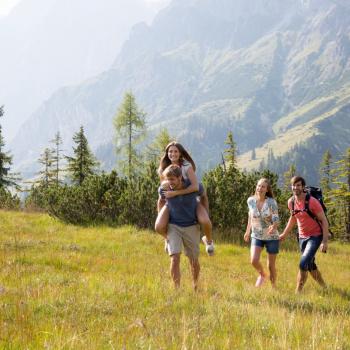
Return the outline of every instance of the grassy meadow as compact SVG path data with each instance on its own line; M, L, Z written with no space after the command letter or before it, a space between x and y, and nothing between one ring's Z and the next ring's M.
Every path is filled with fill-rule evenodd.
M0 349L318 349L350 349L350 246L332 242L328 254L318 254L318 265L330 287L324 292L309 278L302 296L294 293L299 254L295 251L282 251L277 261L278 273L278 288L274 291L267 282L260 290L254 287L256 275L249 263L249 252L248 247L217 243L215 257L207 257L201 247L201 266L200 287L197 293L192 291L188 262L182 257L182 287L174 291L169 274L169 259L164 252L162 239L155 234L130 227L113 228L107 227L95 227L83 228L63 224L43 214L0 211L1 232L0 237Z

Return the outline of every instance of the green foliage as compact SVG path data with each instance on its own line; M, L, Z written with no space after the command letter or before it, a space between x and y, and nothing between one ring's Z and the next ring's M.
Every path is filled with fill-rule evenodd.
M283 187L285 191L289 191L288 190L291 186L290 182L293 177L296 176L296 166L295 164L291 164L288 169L283 175L284 185Z
M277 188L278 176L269 171L247 173L241 172L232 167L225 171L221 166L217 166L216 168L206 173L203 179L206 188L210 206L210 217L220 239L233 242L242 242L245 229L246 228L248 215L247 202L248 197L254 194L256 185L259 179L264 177L270 180L275 196L280 208L279 212L281 221L281 227L285 224L289 216L286 206L286 196L282 191Z
M29 191L28 195L25 199L24 205L26 209L26 210L33 211L46 211L47 207L47 191L48 187L44 183L40 183L38 184L33 184L30 190Z
M5 144L4 139L2 133L2 126L0 123L0 188L5 188L13 186L14 187L18 188L17 181L19 180L16 176L15 174L11 174L9 173L10 167L12 164L12 157L8 152L4 152L4 148ZM3 106L0 106L0 119L4 114L4 110Z
M86 225L103 223L110 225L132 224L142 228L153 228L156 215L157 190L159 183L157 172L156 158L154 153L154 160L144 164L132 177L120 177L114 170L110 174L92 175L86 176L82 182L77 182L70 185L46 186L44 181L38 186L32 188L26 200L26 208L45 210L51 215L69 223ZM226 143L228 146L225 152L228 161L227 166L218 166L204 174L203 181L207 191L210 209L210 215L216 234L216 239L238 242L242 242L243 235L247 221L247 198L254 194L257 181L264 176L270 180L279 208L280 226L282 230L290 215L287 206L287 201L291 194L289 182L291 177L296 174L296 166L292 163L284 176L285 187L278 188L278 176L272 171L265 169L253 172L243 172L234 166L236 157L236 147L231 133L229 133ZM336 179L331 190L327 193L327 206L331 214L331 223L336 229L337 237L346 237L341 235L341 230L348 232L349 222L349 182L344 181L349 177L349 156L345 155L343 159L336 163L337 167L332 167L329 156L326 157L327 161L322 169L326 169L328 175ZM156 144L160 149L164 147L160 141L169 142L167 132L162 132L151 148L157 150ZM271 149L270 160L274 159L273 153Z
M50 141L52 142L54 146L52 150L52 170L55 181L56 186L57 185L62 182L60 174L61 174L62 170L60 166L63 157L61 154L63 150L60 148L62 144L62 139L60 133L61 132L56 132L54 139Z
M327 196L331 189L331 185L333 181L332 171L331 164L332 156L329 150L327 150L324 154L320 167L320 183L323 193Z
M120 198L123 210L119 218L119 222L123 224L133 224L139 227L152 229L154 224L157 213L156 206L158 195L159 177L157 173L157 167L155 163L151 161L145 168L142 173L128 180L126 189Z
M15 210L20 209L20 200L17 195L14 195L4 187L0 187L0 208L9 210L10 209L12 210L17 209Z
M97 160L92 153L89 148L87 139L85 135L83 126L81 126L79 132L75 133L73 137L73 140L77 147L73 147L74 157L65 156L68 162L67 170L72 180L75 184L81 185L85 179L89 176L93 175L98 164Z
M227 136L225 143L227 146L227 147L224 151L224 158L227 163L228 163L229 167L237 168L237 146L235 141L234 141L232 132L230 131Z
M136 149L136 145L141 141L144 136L146 131L145 126L145 113L138 108L134 95L130 92L126 92L123 101L114 119L114 124L117 136L116 138L117 146L116 150L118 154L122 154L125 158L121 163L122 168L124 173L130 178L136 174L139 166L141 165L139 156Z
M163 154L166 147L171 141L175 139L175 138L171 136L166 128L162 128L159 133L151 144L147 146L146 157L148 160L153 162L158 163L160 159Z
M55 183L56 176L53 165L53 155L54 155L52 150L48 148L45 148L38 161L42 166L41 170L38 173L39 177L37 181L35 182L43 186L47 187Z
M348 148L343 155L341 159L335 162L334 168L331 172L332 176L334 176L333 187L329 192L330 202L330 207L332 210L332 220L334 223L334 230L338 237L347 241L350 241L350 148Z
M156 208L158 180L155 163L150 163L141 174L131 179L120 177L113 171L109 174L93 175L87 176L81 184L50 186L41 186L33 187L26 201L26 208L38 208L46 211L51 215L60 219L65 222L75 224L86 225L103 223L110 225L132 224L139 227L152 228L154 224L156 213Z

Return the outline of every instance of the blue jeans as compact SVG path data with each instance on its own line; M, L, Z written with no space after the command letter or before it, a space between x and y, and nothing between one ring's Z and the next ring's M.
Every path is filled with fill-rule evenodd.
M252 237L251 240L251 245L253 246L257 246L263 248L265 245L268 254L278 254L279 252L279 240L262 240Z
M321 244L323 239L323 235L322 234L318 236L313 236L306 238L299 238L299 242L300 250L302 254L299 264L299 268L304 271L310 271L317 270L317 266L315 262L315 256L318 249Z

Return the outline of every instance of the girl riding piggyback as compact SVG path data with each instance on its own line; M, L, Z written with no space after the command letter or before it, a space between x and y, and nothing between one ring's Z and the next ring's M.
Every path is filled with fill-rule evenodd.
M166 146L164 154L160 161L158 172L164 193L166 199L181 195L183 195L198 191L199 187L198 180L195 171L196 167L194 162L189 154L180 143L173 141ZM214 251L214 247L212 239L212 225L209 216L209 205L206 193L204 192L199 198L196 210L197 219L204 234L202 239L205 244L208 255L213 255ZM188 180L191 184L187 187L180 190L172 190L166 182L162 174L165 168L172 164L177 165L181 167L183 180ZM167 238L167 228L169 220L169 211L166 204L160 210L158 207L158 214L155 225L156 232Z

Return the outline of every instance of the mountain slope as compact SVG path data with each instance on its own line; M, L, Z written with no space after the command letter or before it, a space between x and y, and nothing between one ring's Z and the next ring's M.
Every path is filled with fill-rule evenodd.
M227 133L232 130L240 152L250 152L254 147L258 150L271 147L277 152L283 149L275 140L284 136L291 145L319 134L320 125L331 115L337 120L337 115L347 103L347 90L350 80L349 8L338 2L323 0L296 1L256 0L222 1L222 7L218 8L214 0L198 1L174 0L167 8L160 12L151 26L143 24L134 28L110 70L92 80L73 88L60 90L35 113L18 135L17 140L28 140L13 144L13 150L21 167L26 162L32 164L33 157L28 157L29 152L36 155L59 128L69 149L71 136L81 123L85 125L89 140L106 165L112 166L112 119L125 91L130 89L135 93L138 104L147 112L151 138L160 127L165 127L190 149L200 169L205 169L219 162ZM328 135L330 142L340 141L336 133ZM241 159L242 167L249 167L243 161L249 157L245 153ZM35 124L44 126L41 133L36 131ZM342 139L339 149L346 147L347 142ZM31 147L31 140L35 140L37 147ZM346 122L343 127L349 132Z

